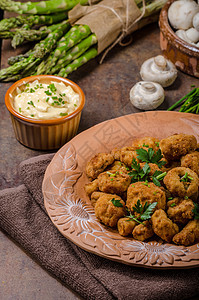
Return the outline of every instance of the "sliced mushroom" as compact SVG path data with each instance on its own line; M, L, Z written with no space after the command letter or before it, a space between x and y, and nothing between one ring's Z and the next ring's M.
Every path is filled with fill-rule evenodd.
M133 105L137 108L143 110L151 110L155 109L160 105L161 105L164 100L164 91L161 85L157 83L153 82L145 81L140 81L133 86L130 91L130 100Z
M158 56L150 58L143 63L141 67L140 73L142 80L156 82L160 84L164 87L170 86L175 80L177 76L177 70L174 64L170 61L166 59L161 55L158 55Z

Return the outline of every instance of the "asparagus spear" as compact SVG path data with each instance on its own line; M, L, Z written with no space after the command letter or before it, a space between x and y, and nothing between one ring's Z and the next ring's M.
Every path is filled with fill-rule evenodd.
M97 43L97 38L95 34L91 34L90 36L86 38L78 44L68 51L64 57L58 60L56 65L51 69L50 74L55 74L60 71L64 71L66 65L67 65L73 60L74 60L80 56L86 51L93 45Z
M57 46L55 50L51 53L49 57L41 63L37 71L37 74L42 74L47 73L45 74L50 74L50 72L51 68L55 66L57 62L57 60L65 55L67 51L80 41L89 35L91 32L90 28L86 25L76 25L72 27L60 41Z
M21 61L26 58L28 58L33 52L34 54L34 50L32 49L27 52L26 53L15 56L13 56L9 58L8 59L8 63L9 65L13 65L17 62Z
M25 41L29 42L38 41L43 39L51 32L57 29L58 29L59 25L57 24L53 24L55 25L47 26L49 27L45 26L42 27L38 30L27 30L27 28L24 28L24 25L22 28L15 30L12 41L11 42L12 47L15 48L20 45ZM1 32L0 35L1 37Z
M21 16L13 17L1 20L0 23L0 31L6 31L12 28L16 28L25 24L29 25L29 27L31 27L35 25L49 25L61 22L62 21L67 19L67 13L65 12L61 12L59 13L54 14L50 15L35 15Z
M0 0L0 9L15 12L21 14L48 14L66 11L71 10L75 5L79 3L81 4L85 4L89 1L87 0L53 0L34 2L27 2L23 3L15 1L9 0Z
M91 47L91 48L87 50L84 54L76 59L71 63L67 65L65 69L61 70L58 74L58 76L65 77L74 71L81 66L86 63L90 60L97 56L98 53L96 48L95 47Z
M28 58L25 58L21 61L17 62L9 67L0 71L0 80L3 80L14 75L18 74L26 68L29 69L39 64L44 56L52 51L56 46L57 40L59 40L68 29L70 25L69 25L67 21L63 21L60 25L59 23L59 28L50 33L49 34L46 38L37 44L35 45L34 50L32 54L30 54Z

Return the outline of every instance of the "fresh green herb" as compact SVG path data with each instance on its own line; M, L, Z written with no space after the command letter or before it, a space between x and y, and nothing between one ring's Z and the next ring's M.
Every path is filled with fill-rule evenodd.
M57 96L53 96L52 99L55 100L59 98Z
M65 92L64 94L63 92L62 96L66 96Z
M183 177L181 177L180 181L183 182L190 182L188 181L193 180L193 178L187 174L189 173L187 171Z
M30 90L30 93L34 93L35 91L32 87Z
M199 219L199 204L198 203L194 203L194 209L192 211L194 214L194 219Z
M115 207L123 207L123 204L120 202L121 201L114 198L111 200L111 201Z
M189 92L189 93L179 100L173 105L166 110L171 111L180 106L181 106L180 110L178 111L183 112L190 113L199 114L199 88L194 88L193 90Z
M117 175L108 171L106 173L111 177L115 177Z
M65 101L62 101L62 104L65 104Z
M51 96L52 94L48 89L46 92L45 90L46 95Z
M31 108L29 107L25 108L28 110Z
M77 105L78 104L74 104L75 108Z
M150 204L146 201L143 207L142 205L139 199L138 198L137 202L133 208L133 211L139 214L140 214L140 216L139 218L143 221L145 221L151 218L151 216L157 204L157 202L154 202ZM141 224L143 224L143 222L139 221L138 217L135 217L135 215L132 215L128 210L129 214L128 216L130 220L133 220Z
M112 181L113 181L113 178L109 179Z
M54 83L50 84L48 85L50 86L46 86L52 91L50 92L56 92L57 90L54 84Z
M146 147L149 148L149 145L148 145L144 143L142 146L142 147Z
M165 177L167 173L165 172L163 172L156 170L153 175L152 178L153 183L157 186L161 186L160 180L161 180Z
M31 117L34 117L34 114L31 114Z
M26 83L25 86L28 87L31 85L28 83Z
M173 203L169 206L173 207L176 206L176 203Z
M21 108L19 108L19 112L21 112Z
M61 103L63 99L61 97L58 99Z
M47 96L46 102L48 102L50 98L48 97Z
M28 102L26 102L34 107L34 104L32 100Z
M132 164L131 166L133 170L128 173L128 174L131 178L131 182L133 183L139 181L144 181L146 180L148 175L150 171L150 168L148 164L146 163L142 169L140 165L135 159L133 159Z
M174 197L169 197L168 200L172 200L173 198Z
M189 199L188 196L185 196L184 199L187 200Z
M60 113L60 116L67 116L69 114L67 113Z
M159 147L159 142L155 142L156 146Z
M153 163L158 165L159 169L160 168L167 162L160 160L164 157L163 156L160 149L159 148L156 152L151 148L146 149L148 150L141 148L139 149L136 150L136 151L138 155L137 158L143 162L149 163Z

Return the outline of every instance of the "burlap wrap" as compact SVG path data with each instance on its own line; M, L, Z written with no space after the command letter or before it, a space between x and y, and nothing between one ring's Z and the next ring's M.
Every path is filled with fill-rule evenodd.
M96 34L98 41L98 53L100 53L118 39L121 34L124 33L122 36L126 35L130 33L133 26L137 19L141 16L141 12L133 0L102 0L98 4L89 6L82 6L79 4L72 9L69 13L69 19L72 24L79 24L88 25L92 32Z

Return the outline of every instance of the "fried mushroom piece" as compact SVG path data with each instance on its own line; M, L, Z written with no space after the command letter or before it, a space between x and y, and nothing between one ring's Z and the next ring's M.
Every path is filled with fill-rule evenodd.
M191 245L199 241L199 220L195 220L197 219L189 221L189 222L182 230L173 237L173 242L176 244L187 246Z
M127 217L123 218L120 218L117 224L117 228L120 235L123 236L127 236L131 234L132 234L132 232L135 227L138 223L135 221L131 220Z
M108 166L106 170L112 172L110 171L116 172L118 171L122 173L128 173L129 169L130 168L126 167L126 165L120 161L116 160L112 165Z
M188 168L182 167L178 167L170 170L164 178L163 182L166 186L166 187L171 193L174 196L182 198L186 196L189 197L198 194L199 180L198 176L195 172Z
M137 182L132 184L128 187L127 194L127 199L126 206L127 206L129 210L133 211L133 207L137 204L138 198L143 207L146 202L149 204L156 202L157 202L156 209L160 208L165 209L166 203L166 197L165 192L153 183L151 182L145 186L145 182Z
M177 224L173 223L167 216L166 212L164 210L160 209L155 211L151 218L152 223L152 227L154 231L154 233L158 236L163 240L169 243L170 241L171 243L173 236L179 232L179 230Z
M193 171L199 176L199 152L197 151L195 151L186 155L181 158L181 166L184 167L189 168Z
M101 192L100 192L96 191L98 192L93 192L91 195L91 200L90 198L92 206L95 207L95 205L98 199L103 195L105 195L105 193Z
M98 176L98 186L100 191L107 193L117 194L121 194L126 191L128 187L130 184L131 180L130 176L122 172L117 171L115 172L111 172L107 171L102 173Z
M129 167L131 167L131 165L134 158L137 162L138 160L137 158L138 154L136 152L134 147L123 147L120 151L120 161L122 162Z
M143 241L153 236L154 234L154 232L150 221L146 220L148 221L144 221L143 224L140 224L138 225L134 228L132 233L134 238L137 240Z
M132 144L132 148L133 147L136 149L143 148L147 150L148 148L152 148L155 152L158 151L159 147L159 139L154 137L146 136L148 137L144 137L139 139L135 139Z
M193 201L190 199L175 198L167 202L167 208L168 206L167 214L168 216L173 222L181 224L186 224L189 220L193 219L194 213L193 214L194 205Z
M125 216L126 213L125 204L121 197L120 197L117 195L107 194L103 194L105 195L100 196L95 205L95 214L99 221L108 226L112 227L116 227L117 223L120 218ZM115 200L119 200L119 201L122 206L123 207L118 207L114 205L112 201L113 199Z
M84 187L86 194L90 197L93 192L98 191L98 180L96 179L91 182L85 185Z
M89 178L94 179L96 179L98 175L106 169L106 167L114 162L114 158L111 154L107 153L100 153L96 155L87 163L86 168L86 174Z
M173 135L161 140L159 144L161 150L165 158L169 161L173 161L179 160L181 156L185 155L190 152L195 150L197 147L197 142L196 138L192 135L182 134L177 134Z

